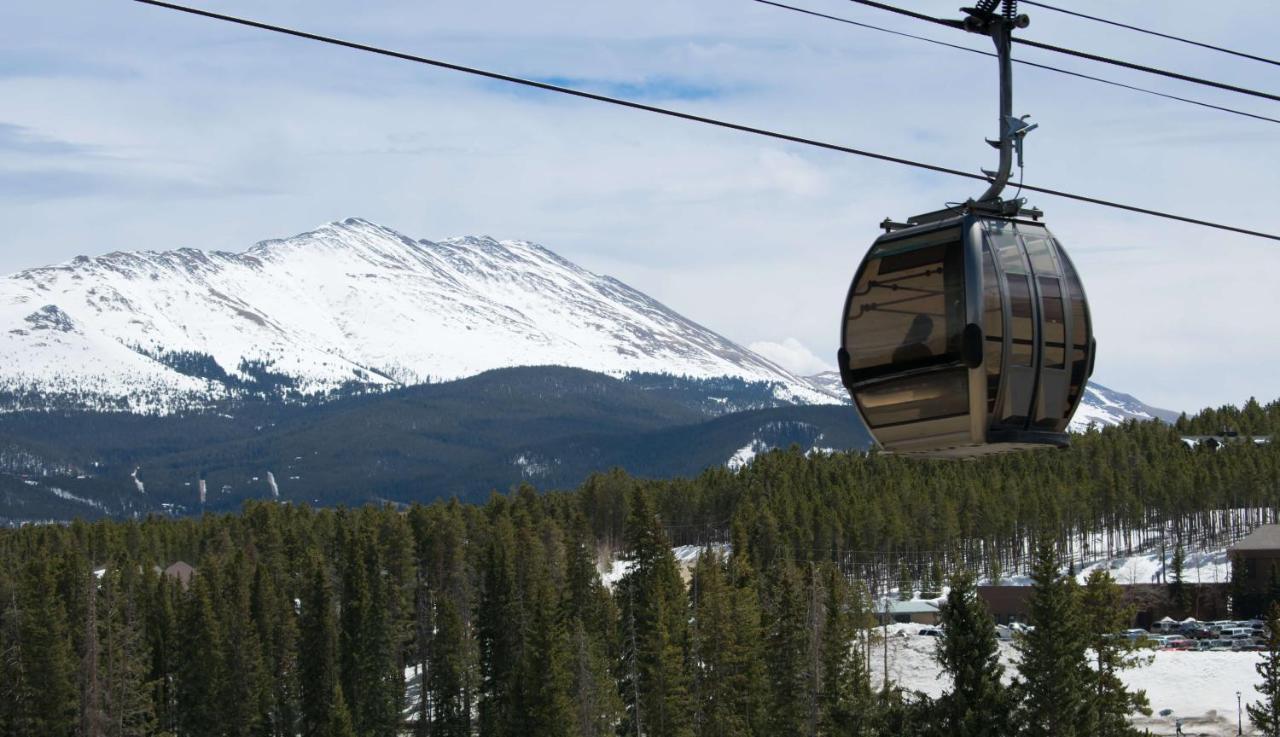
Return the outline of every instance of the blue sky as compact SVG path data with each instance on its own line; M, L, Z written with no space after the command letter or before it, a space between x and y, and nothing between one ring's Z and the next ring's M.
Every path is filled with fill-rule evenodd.
M595 271L612 274L741 343L756 345L802 372L831 363L846 282L885 216L900 218L978 193L975 183L534 92L396 61L219 24L121 0L48 0L0 7L0 251L0 273L110 250L194 247L234 250L348 216L363 216L421 238L474 234L534 240ZM990 167L995 159L981 139L994 134L994 61L740 0L620 2L371 2L225 0L201 7L968 170ZM1042 197L1033 197L1084 275L1101 344L1096 379L1155 404L1178 409L1279 396L1280 245ZM1019 67L1014 108L1042 125L1027 141L1028 182L1280 232L1280 127ZM1279 92L1280 70L1027 7L1030 37ZM1081 0L1078 9L1264 54L1273 50L1280 6L1266 2L1196 3L1125 4ZM1020 48L1025 58L1278 117L1280 105ZM805 0L806 8L981 48L985 41L837 0ZM934 15L955 15L955 1L903 2Z

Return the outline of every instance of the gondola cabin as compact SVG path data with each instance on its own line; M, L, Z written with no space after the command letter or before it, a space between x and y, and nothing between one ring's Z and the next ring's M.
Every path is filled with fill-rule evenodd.
M949 212L893 229L876 240L857 271L846 300L838 358L841 377L867 427L883 450L899 453L960 458L1005 451L1068 446L1067 426L1092 371L1094 344L1087 301L1079 276L1060 244L1041 222L967 208L963 213Z

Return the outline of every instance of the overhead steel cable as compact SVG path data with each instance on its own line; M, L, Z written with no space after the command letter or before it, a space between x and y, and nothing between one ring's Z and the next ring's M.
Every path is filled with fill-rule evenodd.
M1157 68L1049 44L1015 36L1012 40L1016 43L1054 52L1171 78L1224 90L1280 102L1280 95L1251 89Z
M1012 62L1031 67L1045 70L1180 102L1273 123L1280 124L1279 119L1144 88L1052 66L1015 58ZM834 21L858 27L925 42L936 45L995 58L995 53L887 28L807 9L771 0L752 0L755 2L815 17Z
M1235 56L1274 65L1280 66L1280 61L1256 55L1185 38L1091 15L1045 3L1031 0L1020 0L1025 4L1042 8L1056 12L1081 18L1154 36Z
M285 27L157 0L133 0L140 3L197 16L417 63L485 78L580 98L765 137L868 158L979 181L989 181L985 176L942 166L769 130L548 83L514 76ZM1024 185L1023 189L1048 195L1276 241L1280 241L1280 235L1184 216L1176 214L1043 187Z
M1033 47L1143 72L1175 79L1182 81L1280 102L1280 95L1198 77L1085 52L1014 36L1013 42ZM847 0L851 2L956 29L964 30L962 22L935 17L873 0Z

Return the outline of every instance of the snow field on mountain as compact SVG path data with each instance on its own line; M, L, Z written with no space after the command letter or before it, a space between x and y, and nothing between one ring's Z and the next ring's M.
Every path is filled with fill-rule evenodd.
M506 366L555 365L578 367L619 376L632 372L668 373L703 378L729 376L774 383L779 401L810 404L842 401L760 356L687 319L615 279L586 271L533 243L469 237L436 242L412 240L390 229L350 218L285 240L265 241L240 254L183 249L165 252L115 253L22 272L0 280L0 351L20 359L0 368L0 387L47 385L50 391L88 390L106 396L127 396L140 383L177 396L204 396L215 390L132 349L210 354L225 372L243 379L241 361L260 361L274 372L291 376L304 393L332 389L351 381L379 385L451 380ZM43 310L59 319L42 319Z

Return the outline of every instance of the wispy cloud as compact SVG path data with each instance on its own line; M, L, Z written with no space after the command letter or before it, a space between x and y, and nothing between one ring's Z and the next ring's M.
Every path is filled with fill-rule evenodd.
M106 172L56 168L19 170L0 168L0 197L13 202L37 202L99 196L106 197L162 197L166 199L217 198L270 195L275 193L267 189L250 185L212 183L166 176L118 172Z
M562 76L534 78L540 82L634 100L703 100L716 99L742 91L731 86L696 81L674 77L660 77L648 78L637 81L584 77Z
M0 153L7 152L23 154L44 155L86 156L96 153L96 147L56 139L38 134L26 127L0 121Z

